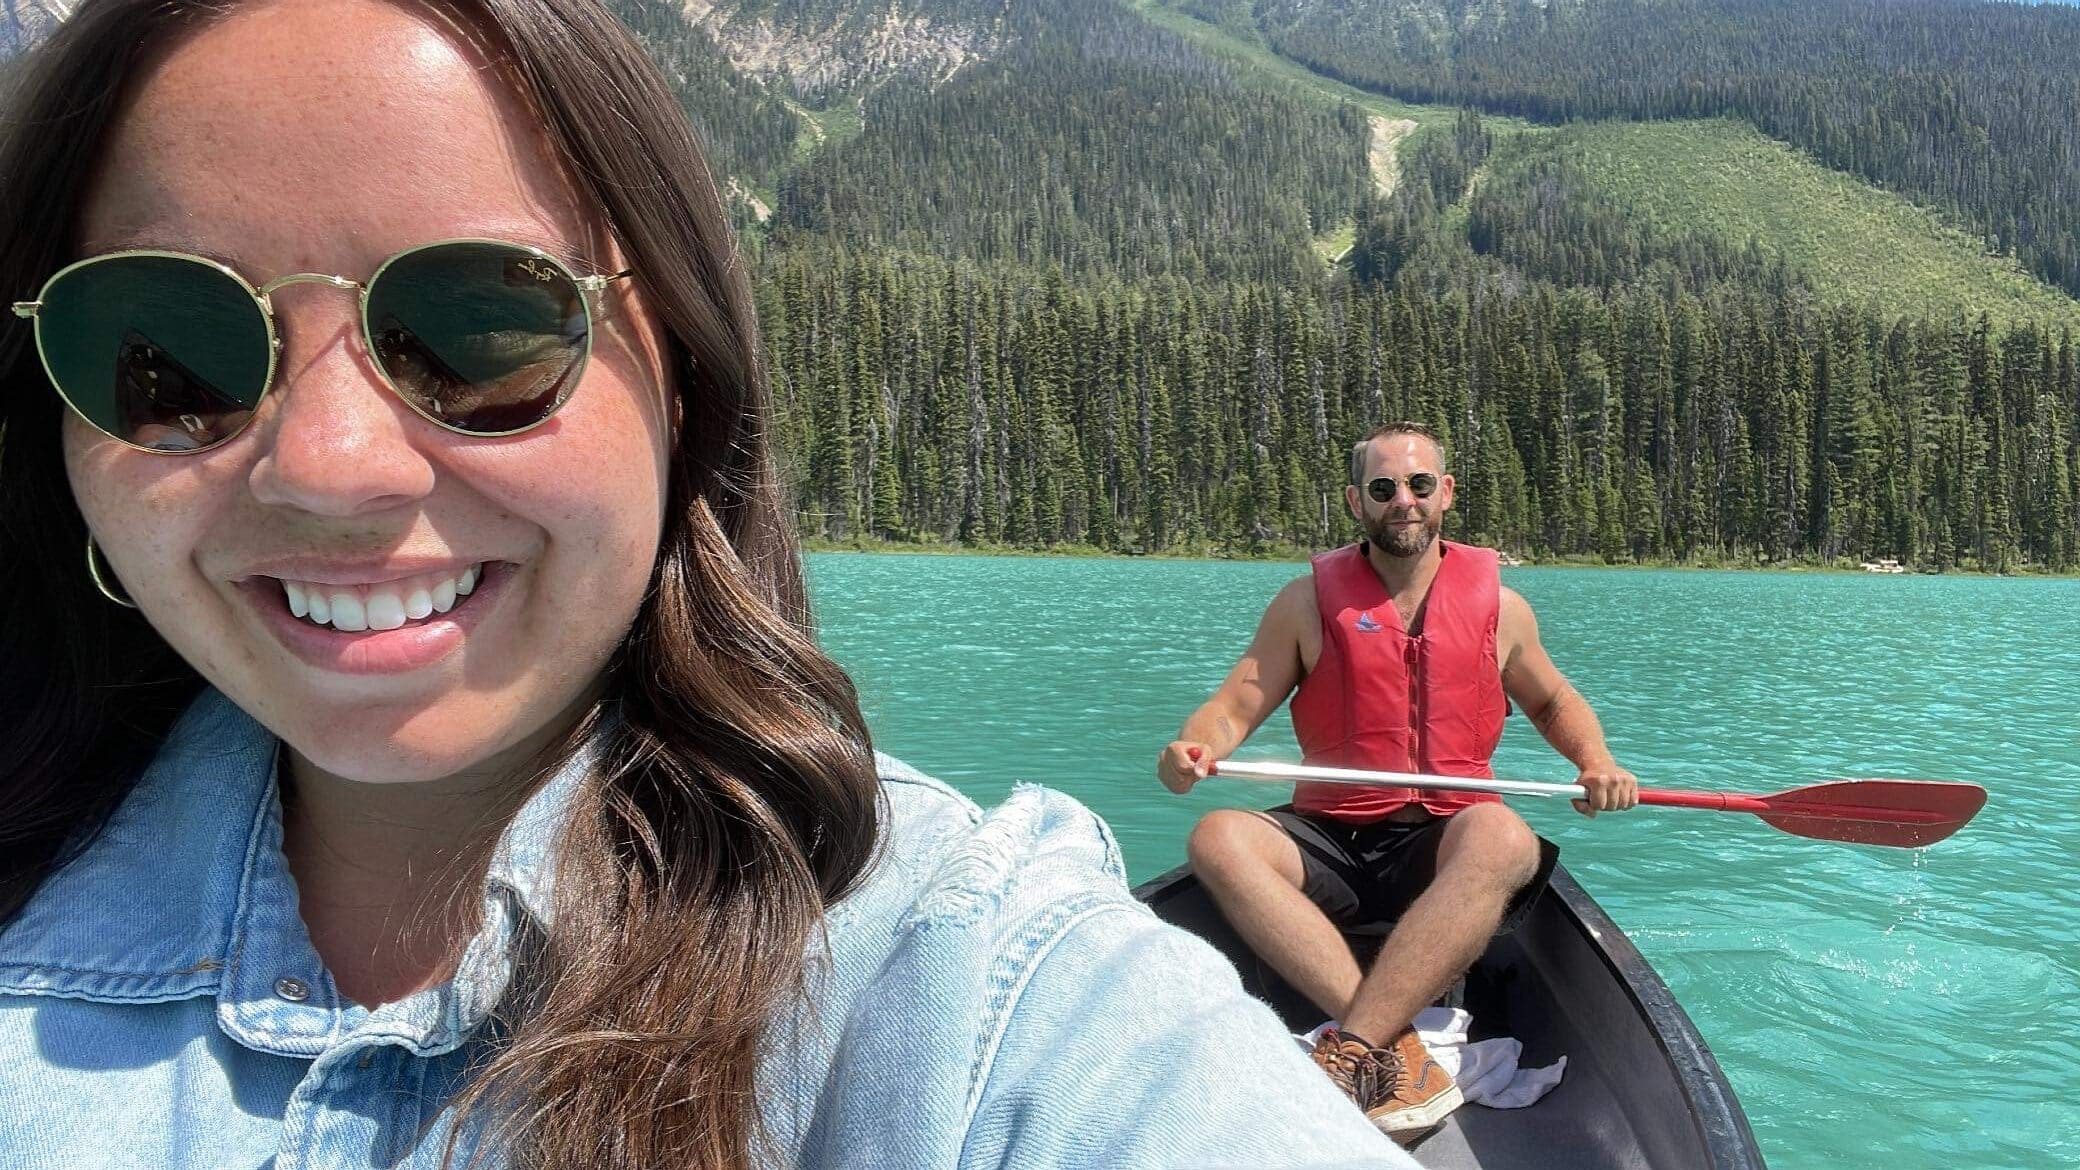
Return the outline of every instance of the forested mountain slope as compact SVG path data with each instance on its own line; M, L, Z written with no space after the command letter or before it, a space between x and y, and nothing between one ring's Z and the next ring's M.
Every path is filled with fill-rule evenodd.
M2080 19L2069 6L1919 0L1262 0L1195 0L1229 22L1249 24L1275 51L1332 75L1414 101L1472 105L1541 121L1737 116L1826 163L1950 214L2052 284L2080 294Z

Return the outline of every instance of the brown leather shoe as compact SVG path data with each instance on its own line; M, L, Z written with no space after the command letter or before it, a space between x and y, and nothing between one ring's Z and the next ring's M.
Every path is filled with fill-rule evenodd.
M1412 1029L1401 1033L1390 1048L1372 1048L1331 1028L1319 1038L1311 1057L1381 1130L1398 1143L1410 1146L1437 1126L1463 1102L1463 1094L1448 1073L1433 1059Z
M1403 1072L1390 1101L1379 1110L1368 1110L1368 1116L1392 1139L1404 1145L1411 1145L1438 1125L1464 1102L1463 1093L1450 1075L1430 1054L1413 1029L1402 1031L1390 1049Z

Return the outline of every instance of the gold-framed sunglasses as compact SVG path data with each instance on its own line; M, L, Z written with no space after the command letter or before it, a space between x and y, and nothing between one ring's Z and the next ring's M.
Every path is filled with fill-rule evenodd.
M1407 485L1412 496L1418 499L1427 499L1436 492L1440 482L1438 475L1426 472L1415 472L1401 481ZM1398 490L1396 478L1381 476L1368 481L1365 491L1374 502L1389 502L1395 498Z
M483 437L514 435L545 423L570 397L590 356L595 298L634 270L583 277L539 247L496 239L458 238L411 247L384 260L365 282L323 273L292 273L257 287L229 266L213 259L174 251L121 250L76 261L50 276L34 300L13 304L15 315L33 320L39 357L57 393L86 423L130 447L155 453L188 454L215 448L244 430L273 384L282 341L270 295L288 285L313 282L358 291L363 342L388 387L423 419L455 433Z

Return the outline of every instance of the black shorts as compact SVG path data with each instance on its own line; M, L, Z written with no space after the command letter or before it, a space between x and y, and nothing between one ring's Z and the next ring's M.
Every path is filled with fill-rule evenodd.
M1343 931L1380 934L1394 923L1435 878L1437 853L1449 817L1407 822L1384 819L1358 825L1281 808L1266 813L1297 843L1303 862L1305 894ZM1558 857L1558 847L1540 836L1540 860L1533 878L1510 899L1496 933L1505 935L1516 929L1547 884Z

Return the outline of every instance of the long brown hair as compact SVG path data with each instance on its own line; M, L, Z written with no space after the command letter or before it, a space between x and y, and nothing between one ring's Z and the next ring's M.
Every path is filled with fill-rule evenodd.
M486 35L542 118L570 171L610 221L669 337L672 389L683 412L671 464L667 515L652 589L610 668L600 707L557 752L596 758L563 838L550 929L517 980L495 1044L455 1104L498 1132L492 1147L520 1166L736 1167L761 1154L755 1087L761 1038L774 1014L803 983L805 949L824 909L864 871L878 841L875 768L853 685L814 643L794 536L767 436L769 399L748 283L711 177L686 118L642 51L597 0L449 0L443 8ZM84 569L85 525L68 489L59 444L60 402L45 382L25 322L0 328L0 812L0 922L13 915L121 800L201 680L142 619L99 598ZM223 0L90 0L21 67L0 124L0 293L27 297L75 248L77 211L111 121L147 52L234 5Z

